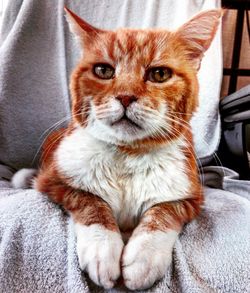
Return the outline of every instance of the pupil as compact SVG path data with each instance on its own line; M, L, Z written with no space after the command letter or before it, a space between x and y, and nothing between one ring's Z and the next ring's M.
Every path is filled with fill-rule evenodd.
M164 71L163 70L159 70L158 73L162 79L164 76Z
M105 75L106 71L106 69L107 68L103 67L101 69L102 74Z

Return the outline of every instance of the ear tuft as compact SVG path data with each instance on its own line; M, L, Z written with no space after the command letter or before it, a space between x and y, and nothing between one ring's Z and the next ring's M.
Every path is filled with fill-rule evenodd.
M186 23L180 27L177 31L177 35L184 41L189 53L190 59L192 59L196 64L197 69L199 69L200 62L202 58L204 53L209 47L215 35L219 25L221 18L223 14L223 9L214 9L210 10L204 11L198 14Z
M96 28L89 24L78 16L73 12L65 6L64 9L66 13L66 18L69 24L70 29L72 33L81 38L85 36L83 35L96 35L96 34L104 32L103 30Z

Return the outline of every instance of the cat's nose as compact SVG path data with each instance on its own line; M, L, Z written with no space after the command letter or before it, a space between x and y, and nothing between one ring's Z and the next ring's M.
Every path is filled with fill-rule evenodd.
M133 95L119 95L115 98L120 101L122 105L126 108L133 102L137 101L137 97Z

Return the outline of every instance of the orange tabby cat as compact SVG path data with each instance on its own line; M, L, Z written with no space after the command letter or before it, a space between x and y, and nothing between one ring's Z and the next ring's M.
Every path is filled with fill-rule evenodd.
M163 276L171 263L173 246L184 224L190 221L199 214L203 200L202 188L200 184L193 147L192 136L189 123L191 117L197 106L198 87L197 74L203 54L208 48L216 32L221 15L221 10L212 10L200 13L174 32L161 29L148 30L124 29L109 31L98 29L88 24L66 8L68 20L72 31L78 38L83 50L83 55L72 75L70 87L72 98L72 120L68 128L53 134L45 144L41 167L35 182L36 189L47 194L50 199L68 211L74 220L77 239L77 252L81 269L86 271L95 283L106 288L112 288L121 274L125 284L130 289L146 289ZM121 235L130 236L127 243Z

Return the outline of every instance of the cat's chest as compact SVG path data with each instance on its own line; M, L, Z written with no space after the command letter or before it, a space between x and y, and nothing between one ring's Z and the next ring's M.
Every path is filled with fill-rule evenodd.
M178 148L170 156L170 150L163 149L159 151L145 155L127 156L119 152L116 147L108 145L97 140L86 133L82 130L77 130L63 140L56 153L57 163L61 172L69 178L73 187L88 191L103 198L111 207L118 222L124 229L132 227L136 225L138 221L138 217L148 208L157 203L180 199L186 196L189 190L189 181L185 171L185 157Z

